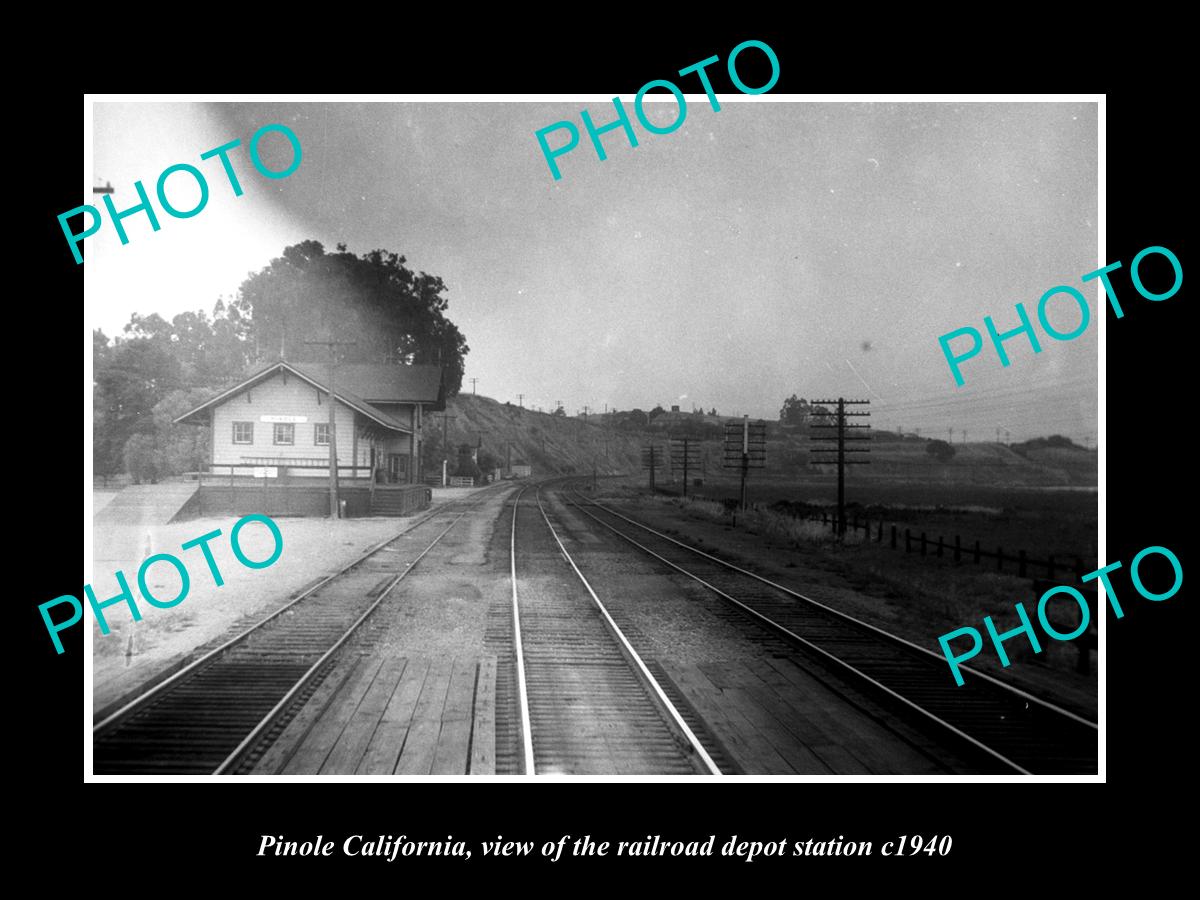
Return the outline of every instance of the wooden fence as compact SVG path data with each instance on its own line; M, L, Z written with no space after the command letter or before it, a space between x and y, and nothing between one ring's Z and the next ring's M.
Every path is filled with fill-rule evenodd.
M979 565L986 560L995 560L997 572L1002 572L1006 563L1016 567L1018 577L1034 578L1045 572L1045 578L1054 581L1056 573L1075 574L1077 578L1088 572L1081 557L1076 556L1069 561L1051 555L1044 559L1031 558L1025 549L1018 549L1015 556L998 545L994 551L983 549L979 539L965 545L960 535L953 535L953 541L939 534L935 540L922 531L915 535L911 528L903 529L902 542L897 524L889 524L888 543L892 549L898 549L901 542L906 553L919 553L922 557L932 555L942 559L950 555L956 563L966 561ZM845 522L846 530L865 532L867 540L883 543L885 523L881 520L874 523L867 519L861 520L855 515ZM836 515L824 512L818 516L814 514L803 518L812 521L819 521L831 528L836 528Z
M1057 574L1073 574L1077 578L1090 571L1080 556L1065 558L1051 555L1044 559L1033 558L1023 549L1006 552L1002 546L997 546L994 551L983 548L979 539L965 543L960 535L954 535L952 539L939 535L935 539L928 536L926 531L915 532L909 528L900 529L897 525L879 520L873 522L856 514L846 520L846 531L864 531L867 540L882 544L886 541L893 550L903 548L906 553L917 553L923 557L952 558L955 563L968 562L978 565L995 563L997 572L1003 572L1008 563L1010 572L1014 566L1018 577L1055 579ZM836 514L825 512L807 515L794 515L764 508L758 504L751 504L752 510L772 512L795 519L819 522L830 528L836 528ZM731 510L736 508L737 501L693 495L692 499L720 504ZM674 494L671 490L660 492Z

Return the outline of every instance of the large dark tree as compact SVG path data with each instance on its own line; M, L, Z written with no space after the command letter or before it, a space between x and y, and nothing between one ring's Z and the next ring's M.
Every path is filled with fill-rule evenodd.
M805 425L812 412L811 406L808 401L793 394L784 401L780 414L780 424L786 427L801 427Z
M319 242L308 241L285 248L283 255L244 281L234 308L249 322L258 361L283 358L299 362L324 362L328 357L328 349L304 341L331 338L357 342L353 346L339 348L339 359L353 362L441 363L447 370L447 393L456 395L462 384L467 346L464 336L446 316L446 287L441 278L407 268L404 256L377 249L357 257L340 244L336 253L327 253Z

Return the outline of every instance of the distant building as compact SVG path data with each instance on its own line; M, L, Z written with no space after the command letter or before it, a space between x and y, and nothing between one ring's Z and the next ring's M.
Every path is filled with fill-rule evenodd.
M513 478L524 478L532 476L532 469L531 465L522 463L517 463L512 465L511 470L511 474Z
M211 472L250 475L263 471L272 477L325 476L329 470L329 413L328 368L315 364L279 361L260 368L238 383L174 420L179 423L204 424L211 428ZM430 365L341 364L335 368L335 424L339 477L367 479L393 484L416 483L421 451L421 431L425 412L446 408L443 369Z
M680 406L678 405L672 405L671 408L671 412L674 413L679 413L680 411Z

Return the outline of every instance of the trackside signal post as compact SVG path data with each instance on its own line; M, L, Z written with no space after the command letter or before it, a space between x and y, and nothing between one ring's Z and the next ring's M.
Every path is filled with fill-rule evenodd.
M747 414L741 423L733 422L725 422L725 434L723 460L723 468L737 468L741 470L740 509L747 509L747 480L749 468L764 468L766 459L766 423L762 419L751 423Z
M870 429L868 424L846 425L847 417L868 417L870 412L846 412L846 405L868 405L870 400L847 400L839 397L836 401L830 400L811 400L812 406L837 404L836 420L834 424L824 423L810 425L815 429L836 430L836 436L811 436L811 441L836 442L836 459L821 457L812 459L813 464L823 464L836 463L838 474L838 491L836 533L843 538L845 533L845 465L868 464L868 460L845 459L848 453L869 453L869 448L845 447L848 442L870 441L869 435L846 434L849 431ZM809 452L820 454L834 454L834 449L818 448Z

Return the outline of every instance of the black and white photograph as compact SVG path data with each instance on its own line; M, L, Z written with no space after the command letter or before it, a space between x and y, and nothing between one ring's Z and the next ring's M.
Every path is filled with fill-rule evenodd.
M1154 245L1104 271L1102 95L803 98L764 90L765 50L747 46L745 79L707 92L694 72L612 100L514 97L171 98L97 94L91 98L91 192L64 218L62 254L82 267L91 337L87 587L41 606L47 647L81 629L86 652L87 779L501 779L961 781L1101 778L1101 621L1112 603L1169 602L1178 558L1147 533L1145 554L1109 572L1101 539L1101 329L1139 327L1111 316L1148 299L1168 305L1182 272L1173 248Z

